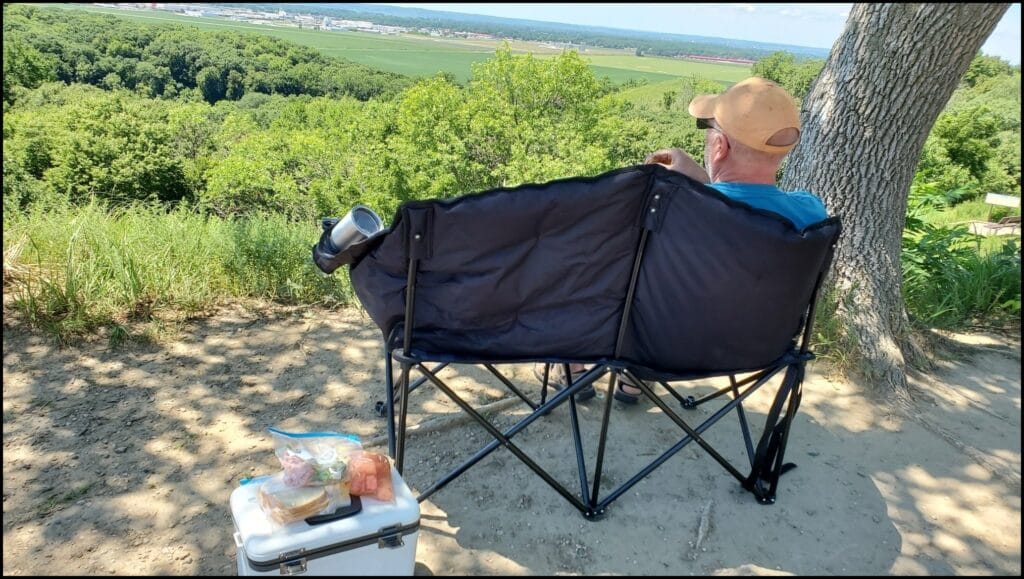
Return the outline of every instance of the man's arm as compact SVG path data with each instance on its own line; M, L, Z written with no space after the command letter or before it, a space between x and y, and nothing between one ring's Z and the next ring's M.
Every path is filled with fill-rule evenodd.
M681 173L693 179L705 184L709 183L710 179L706 171L695 162L687 153L680 149L676 148L662 149L648 155L644 162L646 164L659 164L667 168Z

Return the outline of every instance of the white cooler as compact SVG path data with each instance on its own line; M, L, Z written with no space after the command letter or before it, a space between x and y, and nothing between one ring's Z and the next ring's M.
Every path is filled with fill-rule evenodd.
M361 496L362 510L346 518L314 525L301 521L285 525L273 525L257 502L257 482L238 487L231 493L230 502L235 532L238 575L413 575L420 520L420 505L392 465L395 504Z

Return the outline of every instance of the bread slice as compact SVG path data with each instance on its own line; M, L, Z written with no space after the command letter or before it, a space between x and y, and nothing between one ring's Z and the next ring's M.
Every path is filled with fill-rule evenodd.
M286 487L267 492L262 487L259 494L261 503L265 512L269 513L274 520L280 523L287 523L301 520L319 513L329 505L329 497L323 486L308 486L306 487Z

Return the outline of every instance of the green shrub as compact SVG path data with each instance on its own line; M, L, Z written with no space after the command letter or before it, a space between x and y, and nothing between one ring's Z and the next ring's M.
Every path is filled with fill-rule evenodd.
M908 217L903 239L902 263L903 275L903 291L908 313L916 325L952 329L962 328L979 320L995 322L1020 315L1021 289L1020 245L1018 239L981 238L969 232L965 226L937 226L920 219L918 212L912 212Z

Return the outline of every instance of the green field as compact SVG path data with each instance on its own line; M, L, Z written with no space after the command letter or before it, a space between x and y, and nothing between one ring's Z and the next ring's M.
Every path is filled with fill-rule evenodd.
M734 64L723 64L699 62L680 59L653 57L639 57L632 55L600 55L584 56L596 66L634 71L651 74L658 74L671 77L689 76L691 75L728 84L733 84L749 76L751 69L750 65Z
M174 23L194 26L203 30L224 30L261 33L318 49L328 56L344 58L373 68L410 76L431 76L439 72L449 72L462 82L470 78L472 64L490 58L500 43L491 41L428 38L413 35L389 36L356 32L334 32L249 24L214 18L187 17L161 11L111 9L85 5L55 4L46 6L86 10L154 24ZM616 84L632 79L645 79L651 83L660 83L680 76L693 75L726 83L733 83L749 75L750 67L745 65L719 64L654 57L638 57L624 52L608 54L615 51L601 50L599 54L584 54L596 75L609 77ZM536 43L512 42L514 52L529 52L541 57L559 52Z
M671 79L630 88L621 91L617 94L631 103L651 109L656 109L662 107L663 96L665 92L672 91L678 94L682 86L683 81L676 77ZM723 87L733 84L733 82L718 81L723 83Z

